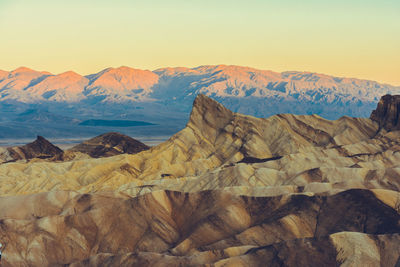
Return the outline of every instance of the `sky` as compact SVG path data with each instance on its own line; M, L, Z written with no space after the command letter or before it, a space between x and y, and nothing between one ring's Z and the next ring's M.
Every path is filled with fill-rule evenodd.
M204 0L149 0L145 1L133 0L71 0L67 1L51 0L0 0L0 69L9 71L21 66L58 73L72 70L84 75L94 73L108 67L130 66L136 68L153 70L158 68L182 66L189 67L220 64L248 66L256 68L281 72L291 70L323 73L332 75L368 79L400 86L400 0L394 0L301 0L220 0L216 1Z

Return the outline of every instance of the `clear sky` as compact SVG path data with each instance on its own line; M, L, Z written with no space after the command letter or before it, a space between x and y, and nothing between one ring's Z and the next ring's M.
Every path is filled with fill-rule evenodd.
M71 0L67 1L51 0L0 0L0 69L11 70L21 66L58 73L70 70L83 74L93 73L108 67L127 66L153 70L160 67L186 66L190 67L213 64L233 64L277 71L295 70L316 72L342 76L364 78L400 85L400 0L248 0L200 0L146 0Z

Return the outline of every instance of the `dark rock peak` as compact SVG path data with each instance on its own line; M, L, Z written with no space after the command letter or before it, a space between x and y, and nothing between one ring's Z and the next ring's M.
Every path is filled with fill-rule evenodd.
M391 95L387 94L389 95L382 96L378 104L376 109L371 113L370 119L379 123L380 129L384 129L388 131L400 130L400 124L399 120L400 110L400 95Z
M63 154L63 150L62 150L58 147L54 145L42 136L37 136L37 139L33 142L20 147L19 148L24 155L25 155L25 159L40 158L48 158L56 156L59 156Z
M120 154L135 154L145 150L148 150L150 147L137 140L125 135L115 132L110 132L98 136L88 140L70 149L72 151L84 153L96 158L112 156Z
M43 137L38 135L35 141L31 143L36 143L34 142L39 143L44 143L51 144L48 140Z
M123 143L125 144L138 146L139 147L144 147L149 148L148 146L137 140L133 138L123 134L116 132L110 132L98 136L93 138L87 141L98 142L103 144L107 144L113 146L119 145ZM126 147L126 149L134 149L134 147Z

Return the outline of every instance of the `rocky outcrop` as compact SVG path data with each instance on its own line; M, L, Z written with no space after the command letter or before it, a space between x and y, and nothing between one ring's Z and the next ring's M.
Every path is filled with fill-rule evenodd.
M149 147L141 142L128 136L119 133L113 132L109 132L111 133L106 133L88 140L80 144L73 147L68 151L76 152L80 152L88 155L94 158L107 157L122 154L135 154L145 150L149 150Z
M88 140L65 151L63 151L58 147L52 144L42 136L38 136L35 141L24 146L4 148L0 148L0 163L6 163L21 160L43 159L47 161L68 161L80 159L87 159L89 157L95 158L108 157L123 154L135 154L151 148L137 140L122 134L114 132L109 132ZM82 155L88 155L86 157Z
M331 266L340 265L373 266L393 266L399 263L400 229L400 131L380 131L379 123L370 119L343 117L333 122L317 116L299 116L284 114L261 119L235 113L202 94L196 98L187 126L164 143L133 155L124 154L100 158L77 158L62 162L18 162L0 165L0 241L7 244L2 263L9 266L243 266Z
M400 114L400 95L384 95L380 100L376 109L371 114L370 118L374 121L378 122L380 127L388 131L400 130L400 122L399 118Z
M3 162L7 162L21 160L28 160L36 158L41 159L47 159L52 158L56 160L58 159L62 159L63 151L58 147L54 145L43 137L38 135L37 138L34 142L27 144L23 146L16 147L12 147L8 148L0 153L0 157Z
M372 139L378 130L378 124L368 119L344 117L335 121L329 121L317 116L297 116L289 114L278 115L263 119L233 113L215 101L203 95L199 95L194 103L192 114L186 127L165 142L146 151L132 155L126 154L97 159L77 159L60 164L46 163L33 163L28 170L17 163L7 166L0 166L0 178L5 184L9 181L22 180L25 186L9 187L6 192L10 194L21 194L41 192L56 188L86 192L109 190L116 190L135 195L140 191L146 192L151 186L158 189L189 190L206 190L229 186L250 186L252 191L256 186L283 186L287 190L314 182L312 188L331 188L346 189L350 186L369 188L370 179L364 179L370 169L378 168L376 179L387 179L386 168L393 168L393 173L397 173L396 164L399 154L395 153L398 140L395 135ZM382 182L374 186L384 189L392 189L398 184ZM320 168L322 175L317 179L308 178L308 173L317 173L310 170ZM248 159L272 159L277 159L258 163L246 163ZM366 168L358 172L352 167L357 164ZM50 179L45 183L39 182L46 177ZM0 193L5 191L0 184ZM33 185L40 184L41 188ZM347 177L354 177L350 181ZM149 186L142 189L142 185Z

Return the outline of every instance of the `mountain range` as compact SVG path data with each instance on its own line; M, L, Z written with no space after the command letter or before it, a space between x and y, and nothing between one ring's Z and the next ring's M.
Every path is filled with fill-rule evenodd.
M132 136L169 136L183 128L188 118L193 101L198 94L203 94L217 100L233 111L258 117L268 117L275 114L288 113L302 115L316 114L328 119L336 119L344 115L354 117L367 117L382 95L400 93L400 87L393 86L372 81L349 78L343 78L308 72L284 72L280 73L237 66L217 65L192 68L162 68L154 71L134 69L128 67L108 68L97 73L83 76L71 71L55 75L45 71L37 71L23 67L9 72L0 70L0 138L33 138L37 135L52 137L89 137L113 130L105 127L82 126L81 122L97 120L122 120L143 121L147 126L126 127L117 131Z
M377 102L383 94L400 92L400 87L393 86L372 81L348 78L340 78L316 73L291 71L279 73L237 66L216 65L218 66L202 66L194 68L164 68L153 71L135 69L127 67L108 68L95 74L83 76L71 71L55 75L44 71L37 71L22 67L10 72L0 71L0 101L13 100L25 103L56 102L74 103L83 101L87 103L110 102L174 102L190 99L184 103L190 107L196 95L200 93L230 102L226 99L250 99L254 101L261 99L266 102L278 101L282 102L315 103L334 105L343 107L354 104L359 107L361 112L363 103ZM248 109L249 116L258 113L265 117L265 113L282 113L281 110L267 111L258 111L247 106L241 109ZM319 115L325 115L323 106ZM309 112L305 106L303 112ZM325 113L327 117L335 115ZM288 106L280 109L288 109ZM357 109L352 112L357 113Z

